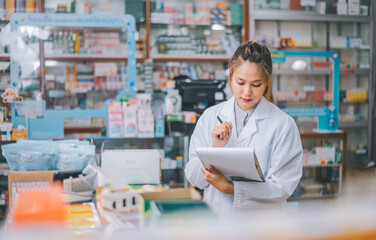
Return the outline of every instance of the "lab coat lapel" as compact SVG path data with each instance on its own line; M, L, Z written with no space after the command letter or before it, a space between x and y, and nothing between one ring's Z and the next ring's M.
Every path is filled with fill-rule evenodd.
M246 125L241 132L238 141L242 141L242 140L251 138L253 135L258 129L257 125L257 121L268 117L269 115L270 107L270 103L263 97L262 97L254 112L251 117L248 121Z
M227 101L221 110L219 115L222 120L224 121L231 122L233 127L232 130L231 139L230 137L230 142L232 141L236 141L237 139L237 134L235 118L234 111L234 107L235 101L234 96Z

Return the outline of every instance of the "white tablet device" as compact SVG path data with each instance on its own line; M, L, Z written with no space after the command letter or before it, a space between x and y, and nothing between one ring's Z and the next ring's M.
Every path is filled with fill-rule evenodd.
M208 168L211 165L219 171L226 177L234 181L253 181L264 182L265 180L257 159L254 148L197 148L196 152L204 167Z

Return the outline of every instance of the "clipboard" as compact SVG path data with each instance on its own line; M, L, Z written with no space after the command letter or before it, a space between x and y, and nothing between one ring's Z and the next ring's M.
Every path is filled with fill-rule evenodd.
M258 161L254 148L197 148L196 153L201 161L204 167L208 168L211 165L223 174L227 178L233 181L244 181L261 182L265 182L265 179Z

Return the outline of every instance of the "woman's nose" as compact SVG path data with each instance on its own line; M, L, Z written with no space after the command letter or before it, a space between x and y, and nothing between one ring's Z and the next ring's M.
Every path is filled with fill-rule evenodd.
M248 95L246 96L252 95L252 87L248 85L245 85L244 89L243 93L244 91L244 94Z

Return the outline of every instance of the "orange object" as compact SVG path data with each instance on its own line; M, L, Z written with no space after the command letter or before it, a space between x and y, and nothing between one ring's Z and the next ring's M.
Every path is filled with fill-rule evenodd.
M13 216L13 222L15 226L31 224L54 224L63 225L64 217L64 205L62 193L62 187L59 185L54 185L49 188L34 189L32 188L26 189L20 192L18 198L14 207Z
M217 3L217 8L223 10L227 10L228 6L227 8L227 2L223 1Z

